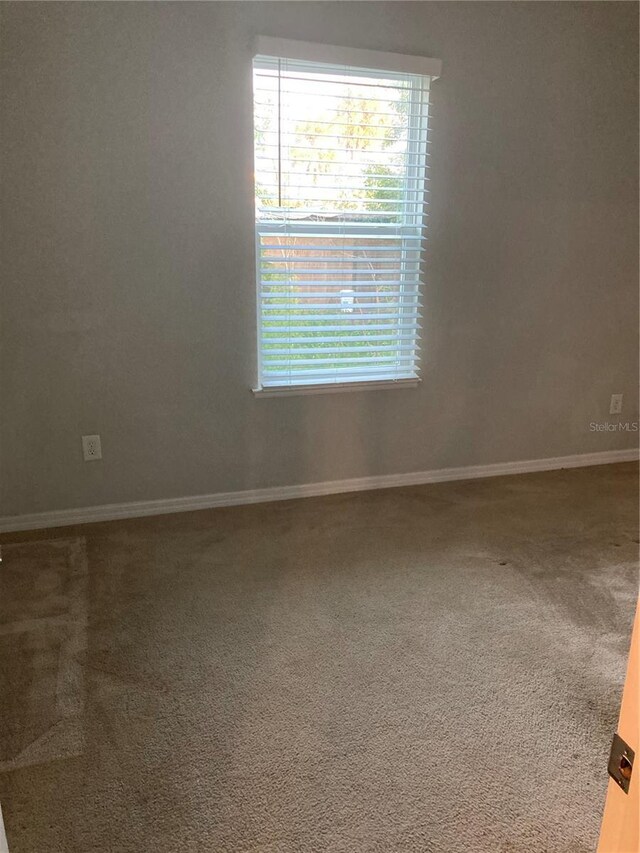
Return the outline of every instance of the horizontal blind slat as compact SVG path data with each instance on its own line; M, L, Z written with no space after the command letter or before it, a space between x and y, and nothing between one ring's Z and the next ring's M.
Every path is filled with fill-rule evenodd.
M338 251L345 253L357 251L365 251L369 254L378 255L392 253L398 254L403 248L397 245L385 246L360 246L356 245L336 246L320 246L312 244L296 244L292 246L281 246L261 243L260 248L260 254L263 260L268 262L289 260L289 257L277 257L267 256L267 252L292 252L291 261L301 261L307 257L313 260L325 259L321 256ZM298 255L301 251L314 253L307 255ZM412 251L416 253L420 251L419 247L415 247Z
M314 342L314 346L304 347L294 346L293 342L287 346L280 346L276 344L265 349L265 356L292 355L307 355L311 353L324 354L340 353L343 354L352 353L356 355L361 352L371 350L371 343L364 344L360 343L349 346L343 342L341 346L336 346L332 345L320 347L316 347ZM416 352L416 345L411 343L406 345L384 344L375 346L375 351L385 353L397 353L408 354Z
M265 375L263 384L269 388L275 385L286 384L288 379L292 384L297 384L292 380L305 381L312 379L325 380L329 382L360 381L377 378L417 378L418 374L417 368L395 366L381 367L375 366L364 368L343 368L337 373L333 369L318 370L306 369L275 372Z
M364 300L352 303L361 307L366 304L385 305L392 306L398 304L413 304L419 301L420 296L418 292L388 291L363 291L342 286L341 288L337 287L332 291L320 291L312 289L305 293L298 291L293 293L261 291L261 297L266 304L270 305L295 306L299 304L303 306L310 302L315 305L328 304L333 306L346 304L344 301L340 302L335 300L353 299Z
M301 330L306 333L318 331L323 332L334 331L345 332L345 326L333 324L327 325L318 325L300 326L296 327L291 324L273 324L266 328L270 331L290 331L294 334L297 330ZM379 323L373 324L368 325L362 324L355 324L349 327L349 331L356 331L360 332L369 331L377 331L381 330L388 331L395 328L394 324L388 323L385 325ZM408 330L417 330L422 326L416 321L403 324L403 329Z
M392 330L392 334L384 335L380 334L361 336L346 336L336 332L308 337L301 333L291 336L282 337L275 333L271 335L264 332L261 337L262 345L286 345L292 348L300 347L304 349L308 346L339 343L340 347L357 346L368 347L372 344L378 346L382 344L396 345L401 348L410 346L414 349L417 345L412 328L405 333L396 332Z

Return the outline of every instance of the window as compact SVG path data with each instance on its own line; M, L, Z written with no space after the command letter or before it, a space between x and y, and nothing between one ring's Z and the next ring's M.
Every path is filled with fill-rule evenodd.
M258 40L258 53L254 59L254 127L259 377L260 391L273 391L349 387L356 383L414 384L418 380L421 266L427 162L428 93L430 81L440 73L439 61L264 38Z

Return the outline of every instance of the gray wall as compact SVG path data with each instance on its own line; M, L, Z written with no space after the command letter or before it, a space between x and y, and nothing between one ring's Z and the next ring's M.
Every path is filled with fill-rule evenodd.
M625 393L624 421L637 419L638 218L637 213L637 4L628 3L182 3L2 3L3 78L2 463L3 514L543 457L632 447L635 435L590 432L590 421L607 421L610 393ZM444 75L434 88L432 222L426 302L424 383L417 389L255 400L255 311L252 220L251 37L257 33L442 58ZM103 462L83 464L79 435L97 432L103 437Z

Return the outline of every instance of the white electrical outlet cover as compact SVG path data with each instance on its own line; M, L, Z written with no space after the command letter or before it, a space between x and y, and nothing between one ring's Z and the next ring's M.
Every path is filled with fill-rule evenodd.
M82 444L84 461L92 461L102 459L100 435L87 435L82 437Z
M619 414L622 412L623 398L623 394L612 394L610 402L610 414Z

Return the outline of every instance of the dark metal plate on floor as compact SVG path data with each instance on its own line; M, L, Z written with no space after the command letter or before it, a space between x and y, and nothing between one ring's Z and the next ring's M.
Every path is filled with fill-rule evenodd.
M627 793L629 788L635 754L633 749L627 745L617 733L614 735L608 765L608 773L617 784Z

